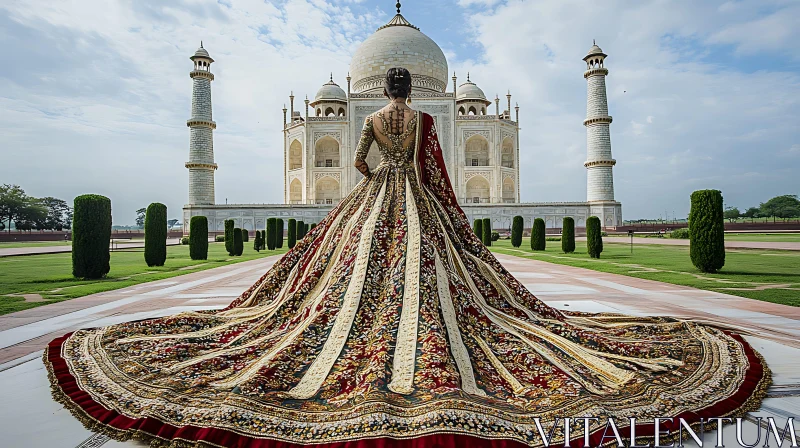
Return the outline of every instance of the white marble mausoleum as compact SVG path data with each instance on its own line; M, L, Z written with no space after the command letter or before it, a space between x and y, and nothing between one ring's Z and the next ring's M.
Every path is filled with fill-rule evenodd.
M289 95L289 109L283 108L284 204L216 204L214 198L214 172L217 168L214 158L211 95L211 65L214 61L202 45L191 58L195 65L190 74L193 80L192 114L186 125L190 126L189 185L189 203L184 206L184 230L187 234L191 216L202 215L208 217L209 231L222 231L225 219L234 219L237 226L248 230L263 229L268 217L294 218L317 223L360 181L361 175L353 166L353 158L365 117L384 106L383 78L390 67L406 67L412 74L411 106L433 116L454 190L462 207L470 219L490 217L495 229L510 229L513 216L522 215L527 229L535 218L544 218L547 228L560 228L563 217L572 216L577 227L584 227L587 216L598 216L607 228L622 225L621 204L614 199L613 168L616 162L611 156L610 129L605 83L608 72L604 65L605 54L594 44L586 56L587 116L583 123L587 130L587 202L548 203L521 202L519 158L519 125L519 106L512 107L510 91L503 102L497 95L490 101L468 73L465 82L459 83L455 73L450 77L446 58L439 46L399 13L363 42L355 52L343 87L330 75L313 97L296 106L294 94ZM375 147L366 160L371 167L378 165L380 154Z

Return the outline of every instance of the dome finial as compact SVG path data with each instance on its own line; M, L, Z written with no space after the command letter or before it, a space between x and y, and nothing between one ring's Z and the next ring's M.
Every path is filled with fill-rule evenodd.
M397 10L397 14L401 14L400 13L401 4L399 0L398 1L395 6L396 6Z
M596 41L597 40L593 39L593 45L596 45Z
M201 39L200 48L203 48L203 42Z
M330 81L331 83L333 82L333 78L332 73L331 71L330 77Z
M470 82L470 74L468 71L467 76L467 82Z

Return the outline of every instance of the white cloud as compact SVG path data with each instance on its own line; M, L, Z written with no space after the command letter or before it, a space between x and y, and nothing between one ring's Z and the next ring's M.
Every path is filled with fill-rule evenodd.
M640 2L633 6L629 2L615 1L589 4L581 1L531 2L513 0L472 17L473 36L486 50L479 62L467 61L456 63L457 72L471 71L471 78L492 97L510 88L521 108L522 199L532 201L582 200L585 196L585 130L581 124L585 117L586 87L582 58L594 38L609 56L605 64L610 71L607 81L610 113L615 119L611 126L617 198L623 203L626 218L653 216L665 207L688 213L688 196L693 189L715 187L743 205L757 203L783 191L799 189L793 168L777 162L776 157L799 138L795 118L800 112L800 76L791 71L743 70L738 61L703 62L708 50L701 45L707 37L729 26L712 2ZM738 181L745 172L759 172L765 181L756 183ZM759 36L741 35L740 46L756 45ZM781 59L788 50L774 43L772 58ZM792 7L784 12L797 23L800 17Z

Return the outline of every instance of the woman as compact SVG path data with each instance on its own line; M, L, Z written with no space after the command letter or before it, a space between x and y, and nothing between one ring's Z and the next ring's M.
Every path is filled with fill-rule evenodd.
M156 446L288 447L353 441L347 446L469 446L504 447L542 445L536 418L547 428L556 417L615 417L623 435L630 433L629 416L648 423L636 428L639 435L651 434L653 417L683 417L694 423L700 417L738 416L757 407L770 380L762 360L741 337L695 323L666 318L637 318L611 314L565 313L544 305L507 272L473 233L453 194L431 116L408 108L412 76L404 68L389 69L384 84L390 104L366 119L354 164L365 177L328 216L248 290L223 311L181 313L174 316L80 331L52 341L45 355L56 397L90 428L120 439L139 437ZM590 422L588 434L594 447L601 443L605 422ZM383 159L376 168L363 161L375 141ZM583 425L577 424L568 436L582 446ZM564 429L557 425L553 438L563 447Z

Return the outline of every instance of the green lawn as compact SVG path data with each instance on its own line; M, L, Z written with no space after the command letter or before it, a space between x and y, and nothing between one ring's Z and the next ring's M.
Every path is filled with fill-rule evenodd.
M168 246L168 257L164 267L148 267L144 262L143 249L122 250L111 252L111 269L106 278L99 280L77 280L71 276L71 253L8 257L0 258L0 315L92 294L126 287L138 284L177 276L230 264L287 252L286 243L281 250L254 252L251 241L246 244L242 257L229 257L224 248L224 243L209 243L209 260L190 260L188 245ZM45 301L29 301L15 294L39 294Z
M585 243L577 242L577 252L573 254L562 254L560 243L547 242L547 250L543 252L530 251L530 240L526 238L519 249L511 247L510 240L501 240L493 243L491 251L566 265L697 288L765 301L800 307L800 252L794 251L760 250L727 250L725 267L717 274L705 274L694 268L689 257L689 246L636 245L632 256L629 246L618 244L606 244L600 259L590 259L586 253Z
M20 248L37 247L63 246L67 246L71 245L71 241L66 241L61 240L57 241L41 241L19 242L0 242L0 249Z
M759 233L755 234L741 233L725 233L725 240L736 241L748 241L781 242L800 242L800 233L789 234L769 233Z

